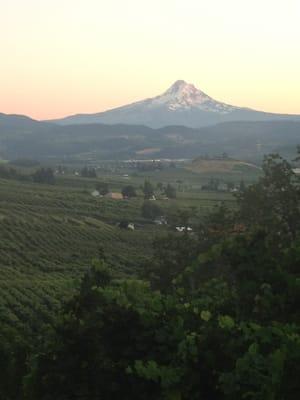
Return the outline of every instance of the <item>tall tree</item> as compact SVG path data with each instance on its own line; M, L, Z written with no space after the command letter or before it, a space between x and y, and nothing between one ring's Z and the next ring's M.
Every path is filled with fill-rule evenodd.
M123 197L128 198L136 197L137 196L136 191L134 187L135 186L130 185L126 185L128 186L123 187L122 192Z
M154 190L153 186L150 181L146 180L145 181L143 187L144 198L146 199L146 200L151 198L154 194Z
M176 198L176 189L170 184L169 183L165 189L165 194L169 199L173 199Z

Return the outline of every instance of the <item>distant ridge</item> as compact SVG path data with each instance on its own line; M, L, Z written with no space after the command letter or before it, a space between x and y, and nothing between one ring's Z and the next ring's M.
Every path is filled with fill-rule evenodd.
M1 137L9 135L11 138L11 135L20 134L22 135L30 133L38 132L45 129L49 127L49 128L53 127L53 124L38 121L31 118L23 115L9 114L0 113L0 144L1 142Z
M62 125L102 123L107 124L119 124L144 125L154 128L159 128L170 125L180 125L188 127L197 128L212 125L223 122L244 121L298 120L300 120L300 115L292 115L268 113L235 106L220 102L212 98L202 91L198 89L192 84L188 83L183 80L178 80L162 94L152 98L147 99L100 113L90 114L79 114L52 121L53 122Z
M148 158L164 158L173 159L192 158L208 155L212 157L217 156L225 152L231 157L259 163L263 155L274 151L279 152L288 157L294 158L296 146L300 144L300 121L285 120L252 122L243 121L222 123L195 129L177 125L154 129L143 125L109 124L88 124L60 125L53 123L44 123L22 116L0 114L0 159L9 160L21 158L29 158L37 160L50 160L59 159L64 161L78 159L96 162L100 160L116 160Z

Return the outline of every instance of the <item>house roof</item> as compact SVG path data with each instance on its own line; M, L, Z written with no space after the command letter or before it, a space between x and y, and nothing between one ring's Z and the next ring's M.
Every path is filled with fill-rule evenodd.
M115 199L123 199L123 197L122 193L118 192L110 192L108 193L104 196L110 198Z

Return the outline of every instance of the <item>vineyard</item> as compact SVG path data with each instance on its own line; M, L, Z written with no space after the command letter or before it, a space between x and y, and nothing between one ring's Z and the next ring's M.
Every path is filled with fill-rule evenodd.
M118 275L133 273L151 253L151 242L154 228L145 227L136 231L126 231L115 226L123 217L137 222L140 218L140 199L130 202L105 199L97 200L92 197L89 192L69 187L41 185L1 180L0 185L0 313L1 325L8 325L18 329L26 329L30 326L31 332L37 330L41 321L50 322L51 318L63 299L71 295L84 271L90 266L93 258L98 258L104 253Z
M49 323L63 301L73 294L78 285L83 274L95 259L105 256L108 264L112 266L114 274L119 277L137 274L152 254L152 242L154 237L167 228L155 226L141 217L141 207L143 203L143 196L140 189L138 189L138 197L127 200L114 200L106 198L94 198L91 193L97 181L92 179L73 178L70 176L57 179L55 186L12 180L0 180L0 317L2 326L12 327L20 331L25 329L31 335L41 329L41 321ZM233 195L224 193L202 192L196 189L198 183L194 174L184 172L188 189L180 190L179 184L177 199L157 202L163 213L174 213L177 209L193 208L196 216L206 215L216 206L225 202L229 208L234 204ZM122 180L116 176L107 177L113 190L120 191L122 187ZM135 223L135 231L118 228L118 224L125 220ZM139 188L145 177L137 176L130 181L135 187ZM175 185L172 177L160 172L156 180L162 179L166 183L168 178Z

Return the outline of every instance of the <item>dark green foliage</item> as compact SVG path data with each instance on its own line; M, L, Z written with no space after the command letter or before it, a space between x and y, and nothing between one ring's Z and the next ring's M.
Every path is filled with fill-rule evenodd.
M98 182L96 185L96 190L98 190L100 194L104 196L105 195L108 193L109 193L109 186L107 182Z
M0 177L4 179L15 179L17 175L17 171L13 168L7 168L3 166L0 166Z
M145 181L143 187L144 198L147 200L151 198L154 194L154 190L153 186L150 181L146 180Z
M153 201L149 200L145 200L142 206L141 212L142 210L142 216L147 219L152 219L152 220L162 215L163 213L163 212L160 206Z
M0 368L1 372L0 383L0 393L1 399L7 399L18 400L23 398L22 381L27 372L28 345L23 338L14 328L5 326L7 325L1 321L0 334Z
M208 183L202 186L202 190L215 191L217 190L220 183L220 180L215 178L211 178Z
M128 186L123 187L122 192L123 197L126 198L130 198L135 197L137 196L135 188L131 185L126 185Z
M176 226L183 227L188 227L193 216L193 212L194 212L192 208L181 209L177 207L170 207L167 212L167 216L168 222L174 229Z
M168 293L152 290L146 282L132 280L117 282L110 281L109 275L102 266L97 276L95 270L85 279L80 293L68 306L54 336L38 358L29 381L33 399L47 399L47 393L51 392L58 399L72 399L78 394L87 399L100 398L145 399L172 399L193 400L209 398L228 399L236 398L265 399L296 399L300 389L298 378L299 373L300 343L299 316L296 293L300 293L300 285L294 281L294 275L284 271L291 269L289 264L282 267L282 262L286 255L274 265L274 273L267 266L274 260L270 254L261 259L262 253L260 246L254 247L248 259L249 240L257 240L264 248L265 238L242 238L236 237L227 241L221 246L200 257L193 265L180 273L167 285ZM228 267L226 276L206 280L200 279L202 266L207 263L218 263L224 259ZM248 273L258 262L265 267L261 272ZM246 290L244 300L240 295ZM244 257L250 261L245 263Z
M159 289L165 291L172 290L172 284L174 279L185 270L185 268L189 266L197 256L199 247L198 242L195 236L191 236L186 232L180 235L174 233L170 233L166 236L157 238L153 243L154 251L154 257L151 263L146 266L145 272L146 278L150 280L151 284L154 289Z
M171 185L169 183L165 189L165 194L169 199L173 199L176 198L176 189Z
M5 179L24 180L28 180L31 178L26 176L25 176L15 169L15 168L3 166L0 165L0 177L1 179Z
M68 172L68 168L67 166L59 165L58 164L56 172L60 175L63 175L67 173Z
M238 199L240 207L240 220L248 225L260 226L272 236L274 240L277 239L279 245L283 245L285 241L295 237L300 228L300 209L299 205L300 189L300 183L299 179L294 173L290 164L277 155L272 155L264 159L263 170L265 175L255 184L241 190L238 195Z
M157 184L157 188L159 191L163 191L163 183L162 182L158 182Z
M130 223L126 220L121 220L123 221L120 221L119 225L118 223L119 228L124 229L128 229L128 224Z
M34 182L38 183L47 184L54 184L55 182L54 172L53 172L52 168L38 168L32 176Z
M82 177L89 178L96 178L97 176L97 174L95 168L84 166L86 167L82 168L80 173Z
M243 191L247 188L246 187L244 180L241 180L240 182L239 189L241 192L245 192Z

